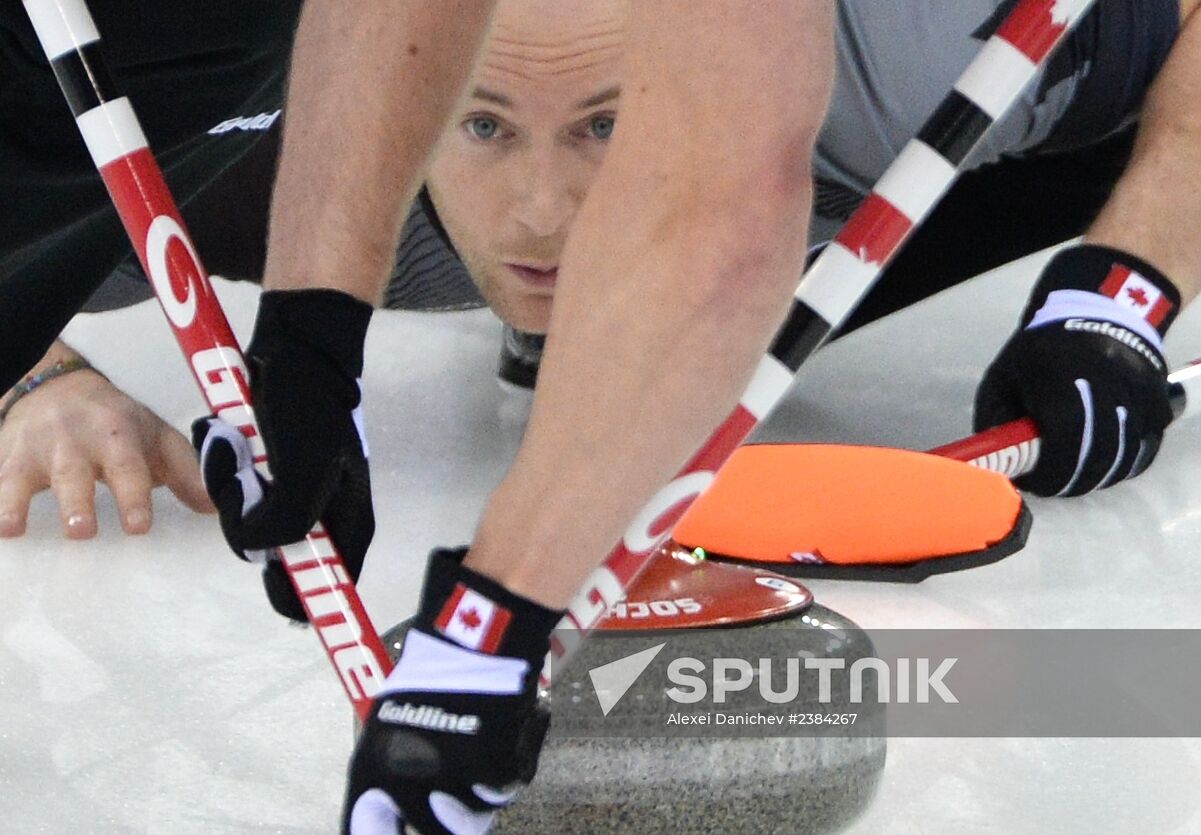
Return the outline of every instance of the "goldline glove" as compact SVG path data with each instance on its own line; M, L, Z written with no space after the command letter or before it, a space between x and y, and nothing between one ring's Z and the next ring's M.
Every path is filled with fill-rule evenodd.
M976 394L974 424L977 431L1029 415L1038 425L1041 437L1037 467L1014 482L1021 489L1042 496L1078 496L1138 475L1152 463L1171 417L1163 339L1180 306L1180 294L1173 284L1150 264L1126 252L1095 245L1079 245L1061 251L1048 264L1035 287L1019 327L984 374Z

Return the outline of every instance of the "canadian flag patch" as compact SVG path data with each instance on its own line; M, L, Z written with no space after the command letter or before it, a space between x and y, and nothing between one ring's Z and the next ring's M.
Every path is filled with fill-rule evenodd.
M1119 264L1115 264L1098 291L1112 298L1120 304L1135 311L1154 327L1159 327L1173 307L1171 300L1151 282L1137 272Z
M498 648L511 619L511 612L459 582L435 621L436 628L448 638L469 649L493 654Z

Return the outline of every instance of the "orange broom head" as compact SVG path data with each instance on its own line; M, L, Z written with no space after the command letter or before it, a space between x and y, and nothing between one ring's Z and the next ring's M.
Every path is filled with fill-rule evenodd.
M722 468L712 486L692 506L675 528L674 539L688 548L700 548L718 555L769 563L896 564L984 551L1009 538L1024 517L1020 494L1004 476L962 462L925 453L896 449L845 445L765 444L740 447Z

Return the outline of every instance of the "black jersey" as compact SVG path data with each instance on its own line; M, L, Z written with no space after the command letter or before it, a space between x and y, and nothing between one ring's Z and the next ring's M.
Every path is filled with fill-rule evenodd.
M132 250L20 2L7 1L0 5L0 367L0 390L7 388L39 358L63 326ZM90 5L109 64L123 91L129 96L177 200L184 206L244 155L264 133L258 125L280 110L284 76L301 0L206 0L201 4L162 0L147 4L125 0L91 0ZM247 119L242 128L212 131L238 117Z

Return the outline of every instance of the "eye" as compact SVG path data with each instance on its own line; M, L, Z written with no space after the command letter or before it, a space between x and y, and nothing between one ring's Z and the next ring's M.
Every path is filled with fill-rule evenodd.
M599 114L590 118L588 127L590 134L596 139L602 141L607 141L612 134L615 124L615 116L612 114Z
M490 116L478 116L467 119L465 127L473 138L483 141L493 140L501 133L501 126L499 120Z

